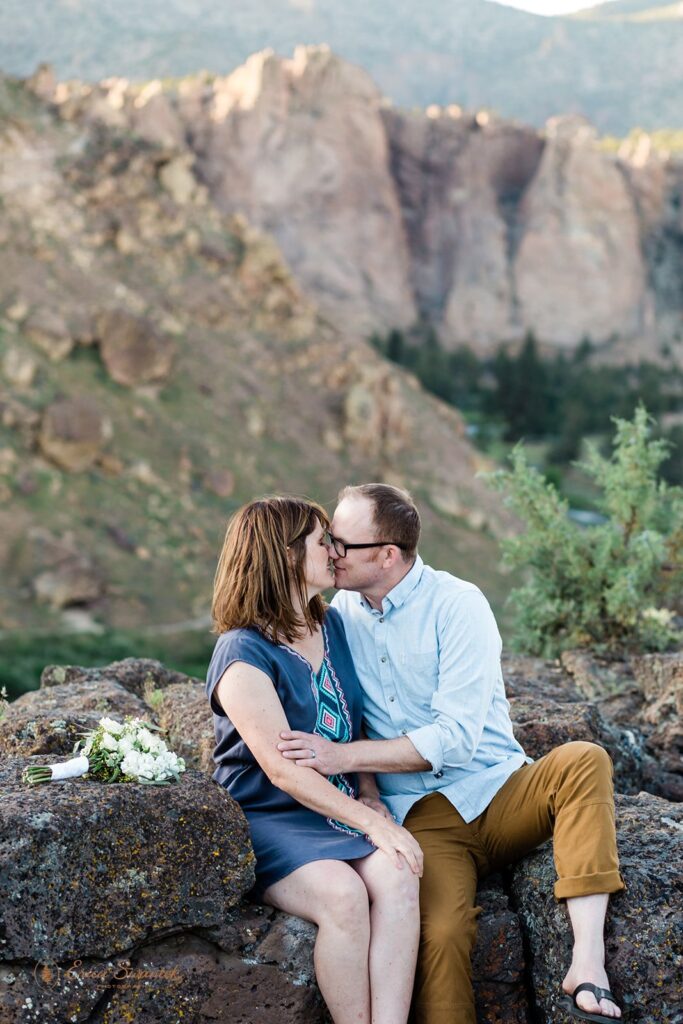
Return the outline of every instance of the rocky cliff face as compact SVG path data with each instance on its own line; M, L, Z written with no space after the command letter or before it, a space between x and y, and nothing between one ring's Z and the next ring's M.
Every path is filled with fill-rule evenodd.
M133 0L118 0L115 8L88 7L87 18L76 0L4 0L0 8L0 67L11 74L30 75L40 61L49 60L64 78L94 79L117 74L136 80L184 75L203 67L222 75L242 64L249 55L268 46L287 55L296 43L329 43L336 52L369 71L387 96L405 108L454 103L475 109L483 105L541 128L548 117L570 110L584 113L604 132L625 136L635 124L647 129L680 127L680 73L683 21L679 4L665 0L612 0L571 16L538 16L504 4L476 0L372 0L256 0L236 0L220 5L211 0L148 0L143 7Z
M0 725L0 844L4 853L0 887L0 1020L5 1024L81 1022L155 1024L177 1019L193 1024L322 1024L329 1021L314 981L312 954L313 925L243 900L253 881L253 855L243 815L229 795L212 781L213 726L202 683L166 669L159 662L129 659L98 669L51 666L44 671L40 689L13 701ZM607 959L613 989L633 1024L680 1024L681 901L680 886L682 762L680 712L683 689L683 660L680 654L644 656L631 662L604 665L583 654L570 654L563 665L529 658L507 658L504 669L515 733L534 759L561 743L582 740L604 745L614 761L619 852L627 890L611 899L606 932ZM556 1001L571 952L571 935L565 909L554 901L552 852L548 843L504 875L487 879L478 892L479 932L473 963L478 1016L482 1024L552 1024L559 1019ZM132 784L110 786L82 779L30 789L20 782L23 766L67 758L79 732L93 727L102 714L121 719L126 713L151 718L163 729L170 746L185 757L190 768L178 784L163 790Z
M194 77L164 88L158 83L139 89L117 79L93 88L65 84L42 89L64 117L81 123L101 120L130 128L143 137L181 149L218 207L228 213L244 212L255 225L273 234L299 281L329 315L361 331L411 325L420 315L436 324L446 344L468 343L485 349L533 330L544 344L571 349L584 338L617 348L620 357L655 356L665 341L683 351L681 316L683 163L651 152L646 141L615 156L602 149L591 126L579 117L553 118L541 132L485 114L470 115L453 106L412 113L391 108L366 73L334 56L326 47L299 47L289 61L264 50L227 77Z
M228 211L229 178L219 176L220 153L232 152L253 128L252 158L278 121L253 94L263 122L249 122L250 100L237 85L184 81L175 100L154 86L137 93L119 81L96 87L58 86L43 72L26 88L0 79L0 244L3 250L0 308L0 628L63 627L66 615L87 613L103 624L122 628L191 619L206 613L215 563L228 516L241 502L268 491L308 493L332 504L340 486L351 480L385 478L414 489L424 509L426 550L445 567L482 578L495 560L495 536L510 525L493 493L475 476L483 462L468 442L459 413L427 397L412 377L385 363L341 315L333 325L304 291L273 238L239 212ZM295 173L289 177L301 233L306 225L306 153L315 136L302 132L298 200ZM355 248L338 273L362 289L364 248L346 227ZM390 187L371 227L374 236L399 213ZM249 208L273 189L273 209L282 209L286 192L263 179ZM310 114L317 87L304 76L306 91L290 105ZM250 188L247 166L231 165L236 191ZM352 121L364 122L366 105L360 102L349 119L348 146L353 142ZM384 308L403 301L397 275ZM229 126L223 116L231 104L247 119ZM325 244L330 250L346 211L329 228ZM277 63L265 61L264 75L283 74ZM385 257L401 243L399 232L388 239ZM372 214L374 186L366 195L366 213ZM198 153L184 141L192 126ZM359 171L347 200L363 180Z

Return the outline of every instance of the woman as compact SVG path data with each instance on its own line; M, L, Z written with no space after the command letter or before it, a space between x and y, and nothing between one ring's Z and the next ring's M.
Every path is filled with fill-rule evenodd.
M235 514L228 527L215 578L212 612L218 638L208 671L207 694L213 710L216 738L214 778L241 804L249 823L256 859L255 898L318 925L314 958L318 983L335 1024L405 1024L409 1010L419 934L418 880L422 870L422 851L408 831L397 825L380 802L373 776L325 776L283 758L277 748L280 732L291 729L314 732L341 743L358 737L361 724L361 693L339 615L318 596L334 581L326 512L313 502L279 496L250 503Z

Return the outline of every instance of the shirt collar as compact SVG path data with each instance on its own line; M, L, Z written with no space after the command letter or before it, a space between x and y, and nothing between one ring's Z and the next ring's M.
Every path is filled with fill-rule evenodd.
M382 604L385 609L386 607L385 602L389 602L393 608L399 608L405 601L409 595L419 583L424 567L424 563L420 556L416 555L415 561L408 572L384 598ZM361 593L361 604L368 610L372 610Z

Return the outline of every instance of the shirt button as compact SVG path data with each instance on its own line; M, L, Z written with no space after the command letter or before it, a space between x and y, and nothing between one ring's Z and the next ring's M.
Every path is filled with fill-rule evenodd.
M394 696L390 696L389 699L390 702L394 702L395 701L395 697Z
M384 621L384 617L380 617L379 620L380 623L383 623Z
M401 735L407 735L407 730L401 730Z
M441 770L440 770L434 774L436 779L440 779L443 775L443 771Z
M386 663L387 659L387 657L386 656L382 656L380 660L381 660L382 663Z

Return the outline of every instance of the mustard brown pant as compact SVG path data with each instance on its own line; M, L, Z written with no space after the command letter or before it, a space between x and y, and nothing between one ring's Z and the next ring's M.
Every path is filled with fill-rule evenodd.
M420 890L421 934L412 1011L415 1024L476 1024L470 958L476 935L476 922L480 909L474 905L478 880L517 860L554 835L554 859L558 877L554 892L558 899L623 890L616 846L612 772L610 756L596 744L576 741L562 745L532 764L525 764L511 775L482 814L467 824L446 797L437 792L418 800L403 823L418 841L424 853L424 870Z

